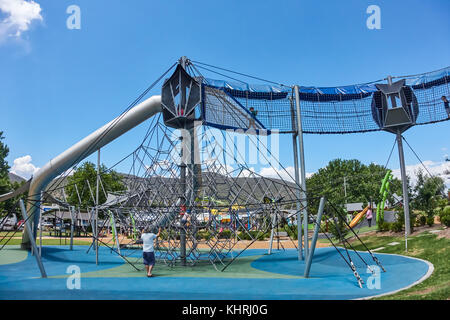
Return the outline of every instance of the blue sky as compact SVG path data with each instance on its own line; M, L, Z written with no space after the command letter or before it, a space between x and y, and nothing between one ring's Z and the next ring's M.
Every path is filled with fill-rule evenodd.
M220 66L287 84L330 86L359 83L385 78L388 74L397 75L414 74L435 70L450 65L449 20L450 4L448 0L421 1L417 0L277 1L214 1L136 0L132 1L104 0L34 0L42 11L28 12L29 24L13 25L9 12L0 11L0 61L0 128L10 149L8 160L12 167L15 159L31 156L22 161L28 171L43 166L46 162L119 114L152 82L183 54L195 60ZM314 172L334 158L358 159L365 163L385 164L395 137L382 131L376 133L327 136L305 135L306 172ZM415 127L405 133L406 138L422 159L442 169L444 157L450 153L450 121L431 125ZM144 124L105 148L102 156L105 163L110 166L138 145L146 129ZM81 30L70 30L66 27L67 7L74 4L81 8ZM369 30L366 26L368 5L378 5L381 10L381 30ZM292 165L291 139L283 138L281 159L284 166ZM405 150L406 164L413 167L419 162L409 150ZM0 0L0 5L20 3L26 0ZM389 167L398 168L398 156L395 152ZM159 86L152 93L159 94Z

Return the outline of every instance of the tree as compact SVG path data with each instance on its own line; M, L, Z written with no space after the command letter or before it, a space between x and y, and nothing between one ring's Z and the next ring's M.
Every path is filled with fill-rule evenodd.
M381 196L379 192L382 180L387 171L384 167L375 164L365 165L356 159L350 160L335 159L329 162L326 167L320 169L307 180L308 205L310 209L310 213L316 213L318 206L319 198L324 195L328 200L336 205L342 206L346 203L362 202L366 205L372 202L373 206L381 200ZM394 178L391 184L391 193L401 193L401 180Z
M9 154L9 147L1 141L4 140L3 131L0 131L0 195L10 192L19 188L24 182L16 182L12 183L9 178L9 170L10 168L6 158ZM15 204L21 196L15 197L0 203L0 218L4 216L5 214L13 212Z
M0 179L5 179L9 181L8 175L10 167L9 166L6 160L6 158L9 154L9 147L1 141L4 140L3 131L0 131Z
M0 195L7 193L11 191L11 184L9 178L9 166L6 159L9 153L9 147L1 141L4 140L3 131L0 131ZM8 210L8 202L0 202L0 217L4 215Z
M344 205L348 203L361 202L365 205L372 203L373 207L381 200L381 196L379 192L381 186L382 180L388 170L382 166L374 164L366 165L355 159L350 160L336 159L329 162L326 167L320 169L307 180L308 210L310 214L316 214L318 207L320 197L324 196L329 200L324 210L326 214L330 217L332 213L336 216L339 230L344 236L348 230L344 222L340 217L346 218L347 212ZM401 194L401 181L394 178L391 184L391 191L390 200L391 202L393 193ZM332 225L330 230L336 237L339 231Z
M412 202L413 207L418 210L424 211L430 220L434 215L435 209L440 205L440 201L443 197L445 189L445 184L443 179L437 176L431 177L424 175L422 170L419 169L417 176L417 183L414 189L415 194L414 195Z
M81 167L77 168L74 174L68 178L67 186L65 188L68 199L67 200L70 205L80 206L77 190L78 188L79 195L81 199L81 207L84 208L96 206L86 182L88 180L92 190L94 200L96 196L96 190L97 172L95 164L86 161ZM106 192L118 192L126 189L125 185L122 182L120 175L116 172L112 170L108 171L105 165L100 165L100 178L103 186ZM99 187L99 203L102 204L107 200L101 184ZM76 184L77 188L75 188Z

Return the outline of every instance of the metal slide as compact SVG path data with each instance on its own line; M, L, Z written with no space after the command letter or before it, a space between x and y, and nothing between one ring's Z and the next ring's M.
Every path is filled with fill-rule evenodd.
M28 196L29 200L27 210L31 218L29 219L33 222L34 236L36 236L40 212L39 208L41 193L52 180L70 168L75 164L82 160L120 136L161 111L161 96L155 95L142 102L89 135L56 157L51 160L39 170L31 180ZM25 231L22 240L22 248L26 249L30 249L30 240L28 235Z
M364 216L367 212L369 208L369 205L368 205L360 212L354 217L350 223L350 227L352 228L356 226Z

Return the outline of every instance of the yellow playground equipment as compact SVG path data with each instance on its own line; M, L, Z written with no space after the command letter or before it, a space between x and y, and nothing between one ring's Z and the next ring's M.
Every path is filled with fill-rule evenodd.
M369 208L369 205L368 205L360 212L354 217L350 223L350 227L352 228L358 224L367 212Z

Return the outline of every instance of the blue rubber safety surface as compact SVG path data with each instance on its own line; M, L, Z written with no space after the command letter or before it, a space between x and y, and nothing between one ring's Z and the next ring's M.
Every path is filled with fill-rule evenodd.
M316 248L309 279L303 278L304 262L297 260L297 251L293 249L282 251L276 251L271 255L260 256L268 251L258 249L245 251L240 257L255 255L255 259L251 264L251 268L269 272L266 278L221 278L221 273L217 271L217 277L212 278L167 276L150 278L144 277L113 277L107 278L81 277L81 289L67 289L67 278L52 278L42 279L34 257L29 254L24 261L0 266L0 300L29 299L55 300L78 299L117 299L124 300L128 299L201 300L289 300L319 299L334 300L363 298L395 291L406 287L423 278L429 270L429 265L423 261L402 256L382 254L375 254L387 271L379 274L379 289L376 281L367 281L372 275L367 269L366 265L353 251L350 255L360 275L365 283L361 290L352 272L335 248ZM67 275L67 266L78 265L83 272L99 271L121 266L126 262L103 246L99 252L100 265L95 265L95 254L92 250L86 254L87 246L75 246L72 252L67 246L45 246L43 250L43 262L48 276L58 276ZM361 257L370 265L376 265L369 254L360 252ZM272 273L299 277L297 278L281 278L271 277ZM369 288L367 283L372 283L376 287ZM342 254L346 256L344 249L340 249Z

